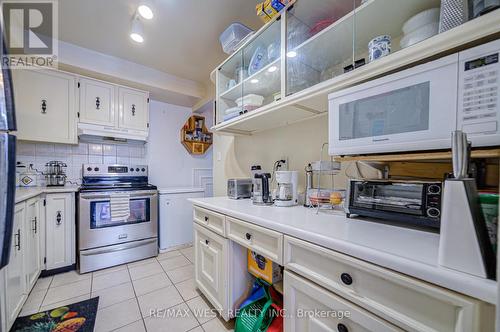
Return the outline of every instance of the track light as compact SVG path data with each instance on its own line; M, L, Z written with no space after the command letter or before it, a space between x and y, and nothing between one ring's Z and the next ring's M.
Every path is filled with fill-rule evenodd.
M142 43L144 42L143 31L143 27L142 23L137 15L133 18L132 22L130 34L130 38L134 41L138 43Z

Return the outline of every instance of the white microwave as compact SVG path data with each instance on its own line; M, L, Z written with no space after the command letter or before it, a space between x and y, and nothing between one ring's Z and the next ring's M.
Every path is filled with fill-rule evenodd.
M492 42L359 85L329 95L329 151L331 155L350 155L440 149L451 148L451 131L460 129L467 133L473 146L500 146L500 112L498 100L500 91L499 77L500 65L499 61L500 39Z

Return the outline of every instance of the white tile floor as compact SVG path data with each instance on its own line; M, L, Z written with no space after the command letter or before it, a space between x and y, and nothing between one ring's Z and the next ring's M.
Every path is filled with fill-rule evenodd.
M198 332L215 332L234 331L232 326L209 312L205 315L206 309L212 308L196 288L194 282L193 247L162 253L157 257L81 275L74 271L38 280L21 312L21 316L28 315L41 311L99 296L99 305L94 332L118 331L123 332L139 332L143 331L154 332L168 331L179 332L187 331ZM178 309L181 314L176 317L167 317L169 312ZM157 316L151 313L159 309Z

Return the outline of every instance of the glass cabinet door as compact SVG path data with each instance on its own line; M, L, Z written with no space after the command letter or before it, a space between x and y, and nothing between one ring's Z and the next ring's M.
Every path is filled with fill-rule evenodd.
M242 82L246 77L246 71L243 67L242 51L238 51L229 58L222 66L218 68L216 80L217 84L217 94L218 96L216 106L216 124L220 123L224 121L229 120L240 115L242 108L236 104L236 100L242 96Z
M310 6L307 1L297 1L287 14L286 53L287 82L286 87L286 95L292 94L344 73L346 67L353 64L354 13L356 6L360 4L361 0L327 0L319 2L314 6Z
M239 51L231 56L217 71L217 114L216 118L217 124L236 118L241 115L268 104L279 98L281 90L281 22L277 19L263 30Z
M258 36L243 48L243 63L249 76L243 81L243 95L241 100L237 101L242 107L244 113L249 112L268 104L276 100L280 99L281 85L281 21L277 20L270 25Z

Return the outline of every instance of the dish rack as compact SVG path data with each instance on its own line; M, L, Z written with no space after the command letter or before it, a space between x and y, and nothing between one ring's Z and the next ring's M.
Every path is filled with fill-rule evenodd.
M331 204L330 197L334 192L339 192L339 195L342 195L343 190L337 190L335 187L335 175L340 174L340 163L334 161L332 156L329 160L323 160L324 152L328 145L328 143L324 143L321 148L320 153L320 160L315 162L311 163L311 169L313 176L317 178L317 187L309 189L306 193L311 204L309 207L317 209L317 214L321 210L332 210L335 206L339 206L339 204ZM329 178L328 183L322 185L322 178L327 177ZM341 205L343 202L345 194L342 197Z

